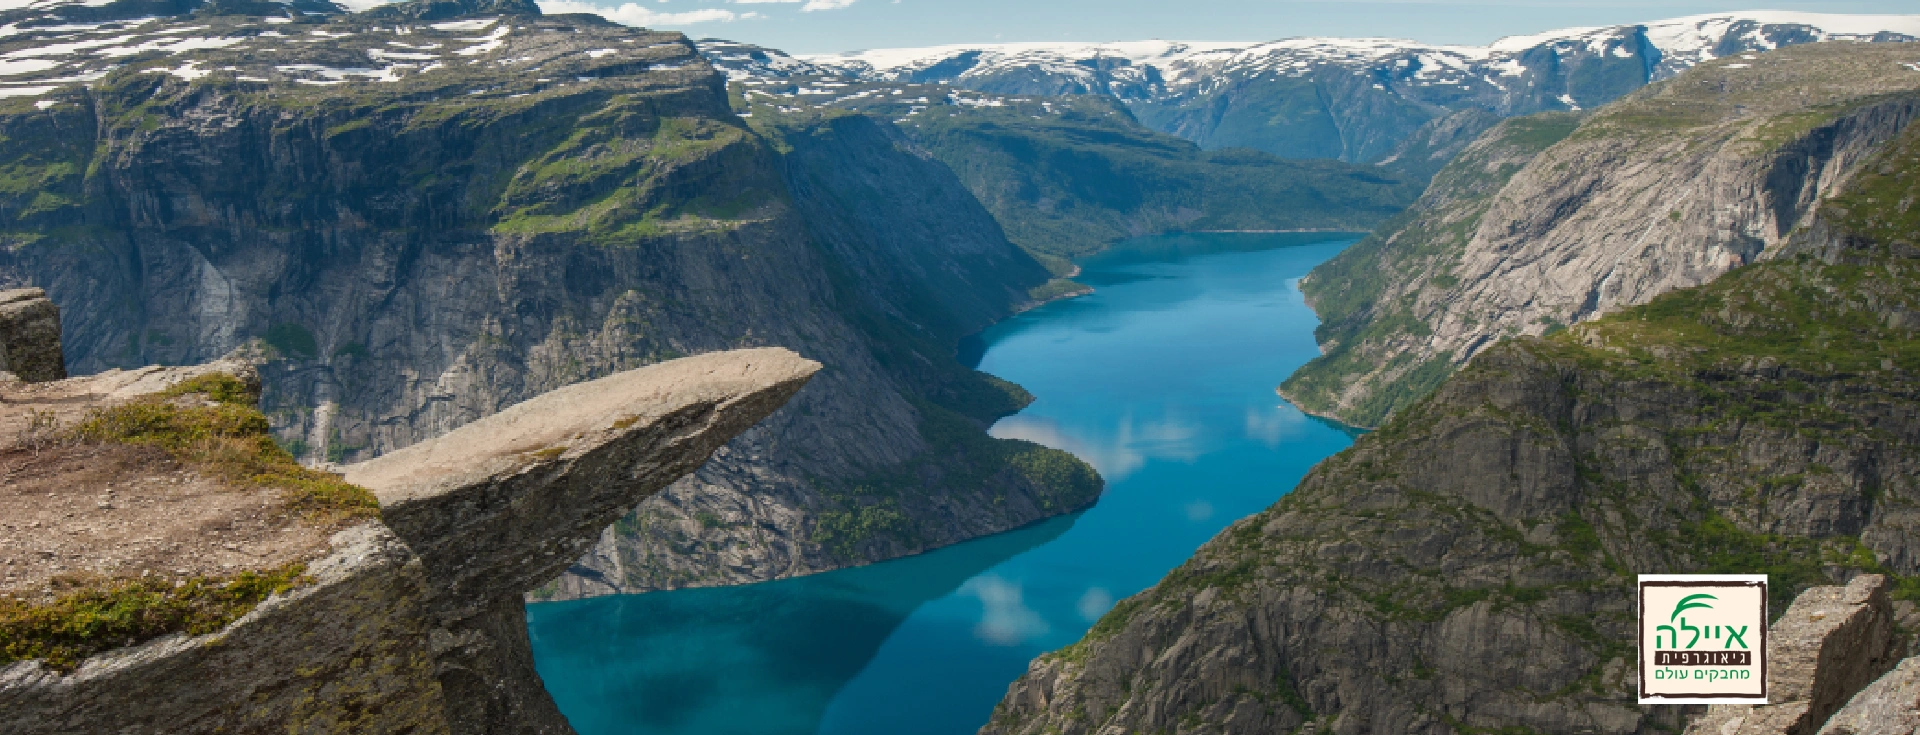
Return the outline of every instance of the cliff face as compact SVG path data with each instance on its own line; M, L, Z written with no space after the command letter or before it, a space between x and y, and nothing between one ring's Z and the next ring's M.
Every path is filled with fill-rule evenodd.
M1807 224L1816 204L1839 188L1920 113L1920 77L1909 68L1911 49L1905 45L1815 44L1712 61L1586 117L1570 134L1545 117L1526 128L1498 127L1440 176L1412 214L1312 273L1302 287L1325 319L1320 334L1324 354L1283 384L1282 393L1311 411L1369 427L1428 392L1445 376L1505 335L1542 335L1678 288L1700 285L1737 266L1772 256L1791 233Z
M377 520L358 514L236 620L121 641L104 619L161 615L165 599L195 592L204 580L161 584L92 620L64 607L74 600L20 603L9 593L0 635L8 644L0 679L0 733L125 732L571 733L534 671L521 594L562 572L602 529L635 503L700 465L713 450L787 401L820 366L784 350L764 349L687 358L560 389L425 443L347 469L347 477L378 499ZM90 408L79 434L116 411L252 413L232 393L252 376L248 367L229 365L106 373L27 389L10 384L5 420L29 411ZM138 502L136 485L174 480L126 464L104 491L121 486L120 519L173 520ZM104 650L62 667L44 655L17 656L16 643L79 634ZM229 477L197 498L202 507L236 496L250 505L272 494L273 481ZM142 585L152 569L107 568L104 554L87 559L112 585ZM78 533L81 523L68 513L32 534ZM52 632L33 630L30 620L43 614L74 616ZM136 447L153 442L145 435L73 445ZM200 474L219 476L218 461L181 455ZM244 573L223 588L231 594L250 578ZM263 550L248 543L243 559Z
M1006 284L1044 282L1047 272L1005 241L993 220L945 168L916 154L882 123L853 116L784 130L781 169L809 234L821 247L821 277L834 299L828 314L792 318L830 317L852 323L867 341L859 358L876 363L903 398L859 395L868 384L853 385L837 405L797 404L816 414L784 421L782 414L722 452L708 466L613 526L571 575L535 594L541 600L714 583L740 583L824 571L851 563L889 558L1012 528L1092 503L1102 485L1096 474L1068 455L1029 444L989 440L978 428L1025 405L1031 398L1017 386L962 368L948 346L1003 316L1008 304L1025 301L1025 293ZM842 436L812 436L819 444L783 451L782 442L820 430L822 421L871 421L886 410L901 412L904 435L868 438L869 446L841 446ZM904 444L916 448L889 463L860 458ZM761 467L770 460L797 464L787 481Z
M1911 238L1919 229L1920 129L1910 129L1871 161L1772 260L1739 268L1704 287L1680 290L1554 335L1505 340L1349 450L1325 462L1271 509L1232 525L1154 588L1117 605L1080 643L1036 660L1003 701L983 733L1257 732L1440 733L1500 731L1643 733L1682 727L1680 710L1636 707L1632 653L1635 574L1670 572L1768 573L1778 609L1810 585L1873 570L1896 575L1893 597L1912 599L1920 569L1920 397L1916 393L1920 255Z
M66 305L67 363L76 371L205 361L258 338L270 349L264 406L280 439L311 463L347 463L406 447L560 386L687 354L758 345L787 345L830 366L790 407L722 453L700 473L622 521L656 571L614 574L605 564L579 570L597 592L756 580L881 558L925 545L884 541L870 526L829 550L816 523L843 480L899 470L939 453L926 428L940 411L963 413L958 433L983 446L987 485L926 484L942 515L899 519L933 543L1005 528L1093 501L1098 480L1058 488L1002 460L1046 449L985 441L981 421L1016 408L1020 397L953 363L945 338L1010 312L1046 274L1001 238L897 226L914 211L877 212L851 230L816 226L787 180L806 165L787 163L729 111L721 80L681 36L616 26L589 16L540 17L528 4L432 3L286 19L278 7L201 6L192 17L76 30L58 26L8 37L6 47L50 56L49 78L99 77L0 104L0 155L18 186L0 186L4 280L41 286ZM974 225L981 212L951 201L936 170L904 168L916 177L891 183ZM973 523L975 506L954 491L1013 496L1015 509ZM109 42L154 47L146 56L113 55Z

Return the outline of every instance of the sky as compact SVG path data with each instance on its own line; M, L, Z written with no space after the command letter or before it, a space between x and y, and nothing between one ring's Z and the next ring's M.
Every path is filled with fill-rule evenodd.
M1732 10L1789 10L1836 13L1920 14L1920 0L1846 0L1734 2L1711 0L640 0L541 0L545 12L596 12L618 22L681 31L694 38L722 38L767 46L798 54L928 45L1030 41L1096 42L1140 39L1259 41L1301 36L1390 37L1446 44L1482 45L1502 37L1570 27L1613 25Z

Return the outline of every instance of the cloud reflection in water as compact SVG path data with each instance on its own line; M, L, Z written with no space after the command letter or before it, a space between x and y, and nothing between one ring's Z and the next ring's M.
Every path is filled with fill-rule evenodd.
M1030 639L1045 635L1051 628L1040 615L1025 604L1020 584L992 574L987 574L970 580L959 589L960 594L975 597L981 601L983 608L981 620L974 628L975 636L986 642L1003 646L1018 645Z
M996 438L1025 440L1071 453L1092 465L1111 483L1125 479L1143 466L1148 459L1191 462L1200 457L1202 445L1199 427L1176 418L1159 421L1137 421L1130 413L1122 417L1106 441L1087 438L1093 432L1065 429L1056 420L1044 416L1019 414L1000 419L988 432Z
M1247 408L1245 420L1245 436L1249 439L1260 443L1270 449L1278 449L1284 441L1301 438L1309 420L1304 414L1284 406L1275 406L1270 408Z

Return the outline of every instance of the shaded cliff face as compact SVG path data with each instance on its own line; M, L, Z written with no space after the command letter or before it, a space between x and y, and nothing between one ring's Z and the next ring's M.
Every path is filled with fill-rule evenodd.
M1303 408L1369 427L1428 392L1448 374L1504 335L1540 335L1679 288L1701 284L1737 266L1772 256L1790 232L1807 224L1816 204L1841 186L1920 113L1920 76L1909 67L1916 53L1910 45L1812 44L1710 62L1595 113L1570 131L1550 116L1492 130L1438 178L1412 213L1311 274L1302 287L1325 320L1319 334L1325 354L1287 380L1281 391Z
M1920 131L1908 130L1773 259L1548 337L1508 339L1313 473L1271 509L1230 526L1155 588L1122 602L1078 644L1040 659L1010 689L985 733L1252 732L1439 733L1499 731L1643 733L1682 727L1679 708L1637 707L1632 664L1634 575L1665 572L1768 573L1778 610L1804 588L1865 570L1895 573L1894 598L1919 595L1920 396L1916 396L1920 254L1909 239L1920 223Z
M960 409L960 436L992 449L978 466L1000 481L963 490L1017 496L1016 509L960 530L945 523L974 509L965 500L927 521L944 541L1008 527L1093 501L1098 480L1058 487L1005 463L1011 454L1064 454L985 439L979 421L1018 406L1017 395L953 364L948 346L928 336L897 350L891 330L946 337L1010 312L1046 274L1003 239L923 230L824 243L787 186L786 163L730 112L720 79L681 36L616 26L594 18L444 3L283 20L206 6L191 18L40 31L8 37L8 48L68 49L46 76L81 71L99 79L0 102L0 156L17 186L0 187L5 279L45 287L66 309L67 362L78 373L138 364L202 362L256 338L268 345L265 408L282 440L310 462L350 462L404 447L563 385L674 357L742 346L785 345L828 366L788 408L626 522L670 541L648 553L722 553L732 564L686 563L648 586L762 579L883 557L901 546L869 545L866 526L834 552L815 539L816 514L847 479L888 472L933 455L928 415ZM712 513L686 506L702 487L737 505ZM894 274L886 285L861 282L876 271ZM919 192L931 173L899 187ZM928 482L937 503L950 486ZM727 570L701 579L691 568Z

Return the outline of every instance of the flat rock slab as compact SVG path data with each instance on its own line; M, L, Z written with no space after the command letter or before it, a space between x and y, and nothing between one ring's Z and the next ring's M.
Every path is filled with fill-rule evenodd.
M381 501L383 520L420 555L451 606L447 616L456 620L479 613L478 604L521 594L559 575L588 548L601 531L650 494L700 466L714 450L785 403L821 366L786 349L768 348L717 353L681 359L555 390L431 440L344 469L346 481L372 490Z

